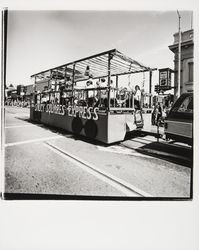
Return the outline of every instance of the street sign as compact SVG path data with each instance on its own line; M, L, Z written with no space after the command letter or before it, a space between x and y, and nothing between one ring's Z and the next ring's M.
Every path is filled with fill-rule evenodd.
M172 70L169 68L162 68L164 69L159 69L159 83L160 89L164 89L164 87L170 87L171 85L171 74Z

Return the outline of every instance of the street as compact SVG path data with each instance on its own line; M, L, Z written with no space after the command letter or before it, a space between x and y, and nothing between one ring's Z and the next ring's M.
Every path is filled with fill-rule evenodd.
M24 108L7 106L5 109L5 193L39 194L91 196L95 196L138 197L163 197L186 198L190 198L192 163L192 149L187 145L167 142L161 139L158 142L155 136L145 133L138 135L128 135L126 140L108 146L95 141L90 141L85 138L76 136L70 133L40 124L29 122L29 108ZM146 129L150 121L150 114L144 115Z

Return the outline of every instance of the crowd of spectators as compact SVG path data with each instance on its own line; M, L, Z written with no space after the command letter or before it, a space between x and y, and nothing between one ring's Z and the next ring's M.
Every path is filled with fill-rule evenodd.
M4 104L6 105L4 106L11 106L22 107L22 108L26 107L30 107L30 101L26 100L16 100L8 98L6 99Z

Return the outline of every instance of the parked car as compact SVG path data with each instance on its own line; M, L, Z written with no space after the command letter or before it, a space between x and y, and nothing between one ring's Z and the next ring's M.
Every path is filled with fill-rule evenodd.
M180 142L186 143L190 145L193 145L193 93L183 93L177 100L174 104L165 120L164 129L166 139L171 139Z

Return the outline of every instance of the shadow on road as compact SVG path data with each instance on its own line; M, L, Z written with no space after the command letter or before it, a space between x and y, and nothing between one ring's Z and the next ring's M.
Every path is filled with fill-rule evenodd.
M88 138L82 135L71 133L73 132L68 132L67 130L60 128L54 127L56 126L52 126L45 124L44 124L34 121L30 120L30 118L14 117L17 119L22 120L28 123L37 125L37 126L49 131L50 131L57 134L67 138L73 138L75 140L80 140L85 142L90 143L94 145L104 146L105 148L106 146L108 147L109 145L90 138Z
M187 167L192 168L193 166L193 150L189 148L182 147L170 144L163 142L152 142L148 144L147 144L136 149L133 149L136 151L142 154L147 155L160 159ZM128 148L131 149L131 147L129 146L123 145L123 146Z

